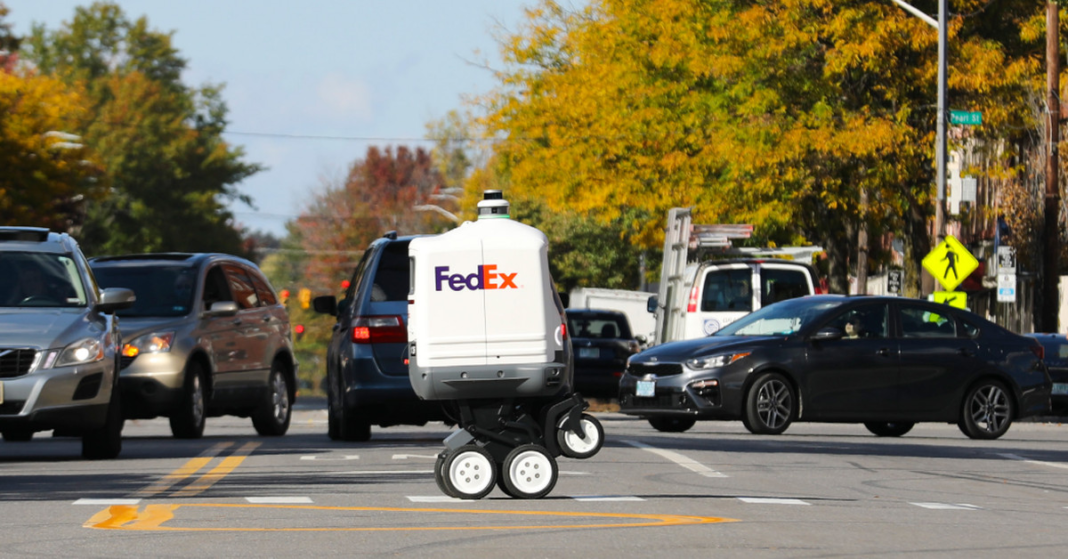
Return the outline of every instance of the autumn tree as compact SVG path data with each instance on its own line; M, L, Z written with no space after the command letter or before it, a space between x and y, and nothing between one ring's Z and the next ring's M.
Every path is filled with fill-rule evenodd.
M262 168L243 161L243 151L223 140L227 110L219 86L188 87L180 81L186 62L171 44L171 34L151 30L145 17L130 21L116 3L99 2L77 9L73 19L52 32L37 24L24 44L23 59L32 62L39 72L86 89L90 102L89 116L71 129L99 154L112 187L110 196L88 206L88 218L80 236L88 252L109 253L160 251L218 251L242 254L241 237L225 204L236 199L249 202L248 197L238 193L235 185Z
M909 246L912 286L918 286L918 263L928 250L933 201L937 36L929 26L892 4L854 0L788 0L768 2L673 0L651 1L599 0L574 13L549 0L529 11L527 25L501 45L509 68L499 73L500 87L482 101L486 135L498 141L495 176L507 176L516 192L542 198L552 210L573 209L609 223L629 209L640 209L653 219L631 222L634 238L648 248L660 245L665 211L674 206L692 206L697 223L752 223L756 228L753 242L764 244L817 243L829 250L832 288L843 292L861 223L874 231L899 233ZM984 138L1003 138L1030 124L1026 109L1018 102L1034 85L1036 54L1043 52L1032 33L1039 8L1025 1L997 3L963 0L955 2L950 32L952 67L950 85L956 107L984 111ZM860 200L862 190L870 201L862 211Z

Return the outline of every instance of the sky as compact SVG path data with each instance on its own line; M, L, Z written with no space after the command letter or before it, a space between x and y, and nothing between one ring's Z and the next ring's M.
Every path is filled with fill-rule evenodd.
M189 87L225 83L223 97L230 108L226 140L245 149L245 161L269 168L238 184L238 190L252 198L255 209L240 203L229 205L239 225L285 237L285 221L296 217L326 181L340 181L350 164L363 156L370 145L433 146L425 140L427 123L444 117L451 110L464 108L464 97L486 93L497 85L489 68L502 67L497 39L503 30L515 32L524 20L524 8L535 6L535 0L307 0L117 0L130 20L145 16L152 30L172 33L173 45L188 62L183 80ZM11 10L7 18L16 35L27 35L35 22L53 31L74 17L75 7L91 5L91 0L0 0Z

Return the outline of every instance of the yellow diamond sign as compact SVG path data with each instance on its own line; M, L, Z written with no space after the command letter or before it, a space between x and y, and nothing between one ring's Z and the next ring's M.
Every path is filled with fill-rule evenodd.
M947 235L944 240L925 257L922 262L923 267L948 291L952 291L978 267L979 261L953 236Z

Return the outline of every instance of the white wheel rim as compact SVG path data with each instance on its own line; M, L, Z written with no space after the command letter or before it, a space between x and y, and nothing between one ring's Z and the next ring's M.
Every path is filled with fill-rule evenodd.
M527 450L516 455L509 465L508 475L514 487L524 494L529 495L537 494L547 488L552 481L552 465L549 459L545 454L532 450Z
M577 436L574 432L569 429L563 429L563 425L566 421L561 423L561 430L564 430L564 443L570 450L577 454L585 454L597 448L600 443L599 434L596 427L593 422L584 418L580 421L580 425L585 435L585 438Z
M449 481L458 492L465 495L475 495L485 490L494 482L492 474L492 465L485 455L472 451L461 451L450 464L448 474Z

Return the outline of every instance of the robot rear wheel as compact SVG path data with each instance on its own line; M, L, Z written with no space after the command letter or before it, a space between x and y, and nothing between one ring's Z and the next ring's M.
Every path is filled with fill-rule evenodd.
M584 436L580 436L567 426L568 414L561 417L557 426L556 440L562 454L570 458L581 459L587 459L597 454L604 444L604 434L603 427L597 419L590 414L582 413L579 428Z
M558 469L556 461L544 447L532 444L525 444L512 449L502 463L501 472L505 492L514 498L535 499L541 498L551 492L558 479Z

